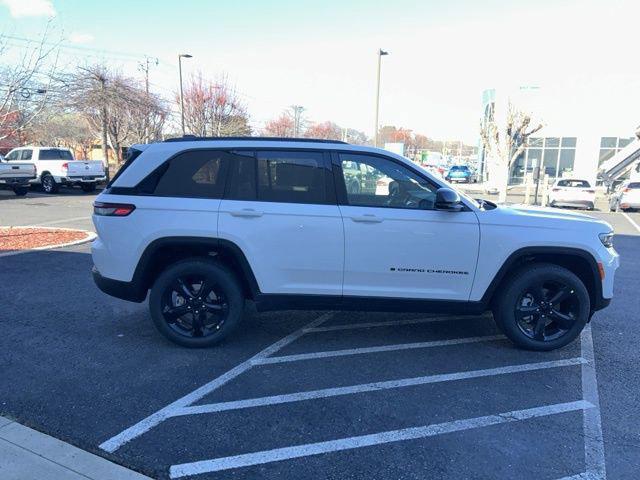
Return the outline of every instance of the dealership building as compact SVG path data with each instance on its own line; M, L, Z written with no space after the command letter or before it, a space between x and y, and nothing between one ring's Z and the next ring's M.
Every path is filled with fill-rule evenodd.
M551 179L568 178L586 179L594 185L609 180L627 178L637 166L640 159L640 141L636 137L636 129L640 121L640 108L633 108L633 102L612 105L592 98L580 98L579 89L571 89L568 95L560 89L547 91L543 88L527 86L514 89L488 89L483 92L482 116L484 121L493 116L499 127L505 124L506 114L510 103L519 109L531 114L532 124L542 123L543 127L529 138L528 145L511 166L509 173L509 185L524 184L525 174L532 172L538 165ZM479 168L485 178L490 180L492 163L487 159L480 141ZM609 178L605 172L616 173Z

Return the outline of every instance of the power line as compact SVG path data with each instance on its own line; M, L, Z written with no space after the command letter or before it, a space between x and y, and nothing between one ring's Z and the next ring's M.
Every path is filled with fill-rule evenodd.
M12 35L0 35L0 38L4 38L29 44L42 45L53 47L58 47L64 49L99 53L114 56L126 57L139 60L141 58L147 57L148 55L141 53L110 50L73 45L69 45L61 43L51 42Z

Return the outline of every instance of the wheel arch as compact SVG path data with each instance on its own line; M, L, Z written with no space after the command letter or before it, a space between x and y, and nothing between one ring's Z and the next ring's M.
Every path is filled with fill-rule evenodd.
M208 237L177 236L173 237L162 237L151 242L145 249L140 257L133 276L132 282L136 291L136 297L144 300L147 292L159 274L171 264L184 259L194 257L207 257L216 259L232 270L237 276L242 286L244 295L248 298L253 299L260 293L256 278L241 248L231 241Z
M496 292L500 291L503 284L509 281L510 274L528 263L549 263L561 266L576 274L584 284L589 294L592 312L600 308L603 301L602 292L602 285L597 261L588 251L577 248L561 247L525 247L512 253L497 272L482 298L482 302L492 308L494 301L497 297Z

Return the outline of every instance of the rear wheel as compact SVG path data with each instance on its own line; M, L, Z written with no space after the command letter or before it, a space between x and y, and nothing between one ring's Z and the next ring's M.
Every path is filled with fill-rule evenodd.
M559 348L573 341L581 332L588 320L590 309L590 299L586 288L580 279L570 271L560 266L549 264L533 264L524 267L516 272L498 300L494 313L497 324L507 337L517 345L525 349L544 351Z
M30 189L26 186L24 187L17 187L13 189L14 192L16 196L26 196L29 190Z
M59 187L55 180L53 176L49 174L44 174L41 179L42 184L42 188L45 193L51 194L58 193Z
M244 299L241 288L234 274L223 266L209 259L186 259L168 267L156 280L151 290L149 305L152 318L157 329L168 339L183 346L195 348L211 346L219 342L235 329L241 320L244 308Z

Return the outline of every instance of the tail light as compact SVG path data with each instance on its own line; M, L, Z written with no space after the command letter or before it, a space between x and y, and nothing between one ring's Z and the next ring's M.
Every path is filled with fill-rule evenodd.
M62 164L62 169L68 170L68 162L66 162Z
M122 217L127 216L135 210L135 205L129 204L103 203L105 202L94 202L94 214L100 216L115 216Z
M625 188L621 191L623 191L623 193L627 193L631 191L631 189L629 188Z

